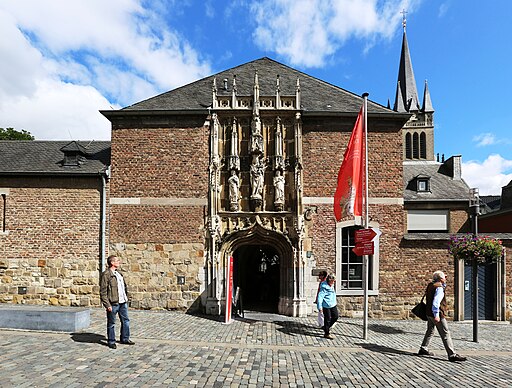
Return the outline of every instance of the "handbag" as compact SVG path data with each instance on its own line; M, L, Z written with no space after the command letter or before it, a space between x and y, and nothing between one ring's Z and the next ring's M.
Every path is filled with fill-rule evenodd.
M424 304L424 299L426 294L424 294L420 302L415 306L411 309L411 311L414 315L423 320L426 321L428 320L426 312L427 311L427 307L425 303Z

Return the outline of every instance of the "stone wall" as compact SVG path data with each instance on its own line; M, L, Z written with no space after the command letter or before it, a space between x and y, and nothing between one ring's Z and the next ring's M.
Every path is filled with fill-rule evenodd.
M122 263L119 270L124 274L127 283L131 306L135 308L148 309L179 309L184 310L192 308L194 310L199 308L201 292L201 287L204 282L203 272L204 260L204 248L202 244L193 243L161 244L148 243L132 244L112 243L111 254L117 254L121 259Z
M99 304L100 221L100 176L92 178L79 178L75 177L59 178L46 177L0 178L0 187L9 187L6 203L6 233L0 234L0 302L15 303L86 306Z

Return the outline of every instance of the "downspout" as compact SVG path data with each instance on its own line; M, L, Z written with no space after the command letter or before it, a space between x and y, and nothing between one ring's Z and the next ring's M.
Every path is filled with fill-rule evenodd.
M100 172L101 180L101 195L100 228L100 274L106 267L106 196L106 189L107 181L110 177L110 165L102 172Z

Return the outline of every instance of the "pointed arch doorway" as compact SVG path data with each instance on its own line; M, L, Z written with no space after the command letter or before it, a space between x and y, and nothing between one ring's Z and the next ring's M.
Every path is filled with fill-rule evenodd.
M233 276L233 280L234 290L239 286L244 310L247 310L272 313L278 313L279 298L281 293L280 287L281 259L276 249L269 245L243 245L236 249L233 254L234 261Z

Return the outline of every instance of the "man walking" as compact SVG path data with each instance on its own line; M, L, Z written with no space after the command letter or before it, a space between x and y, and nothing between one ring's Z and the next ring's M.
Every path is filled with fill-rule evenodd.
M102 304L106 308L107 318L107 335L109 348L116 349L115 332L115 324L116 316L118 313L121 323L121 331L120 342L123 344L133 345L135 343L129 339L130 335L130 330L128 314L128 300L126 284L121 273L117 271L121 263L120 259L116 255L112 255L107 258L107 264L109 268L101 274L100 285L100 296Z
M338 311L336 305L336 292L334 287L335 279L335 275L328 275L325 280L320 283L320 289L318 293L317 300L317 305L319 312L323 313L324 319L324 338L333 339L333 337L330 333L330 329L338 319Z
M437 328L439 334L442 340L447 353L449 361L465 361L466 357L461 356L455 353L451 337L446 320L447 306L445 294L446 284L446 275L441 271L436 271L433 275L433 281L429 283L426 290L427 322L427 329L421 346L419 350L418 355L422 356L426 355L431 356L435 354L427 349L429 344L434 334L434 328Z

